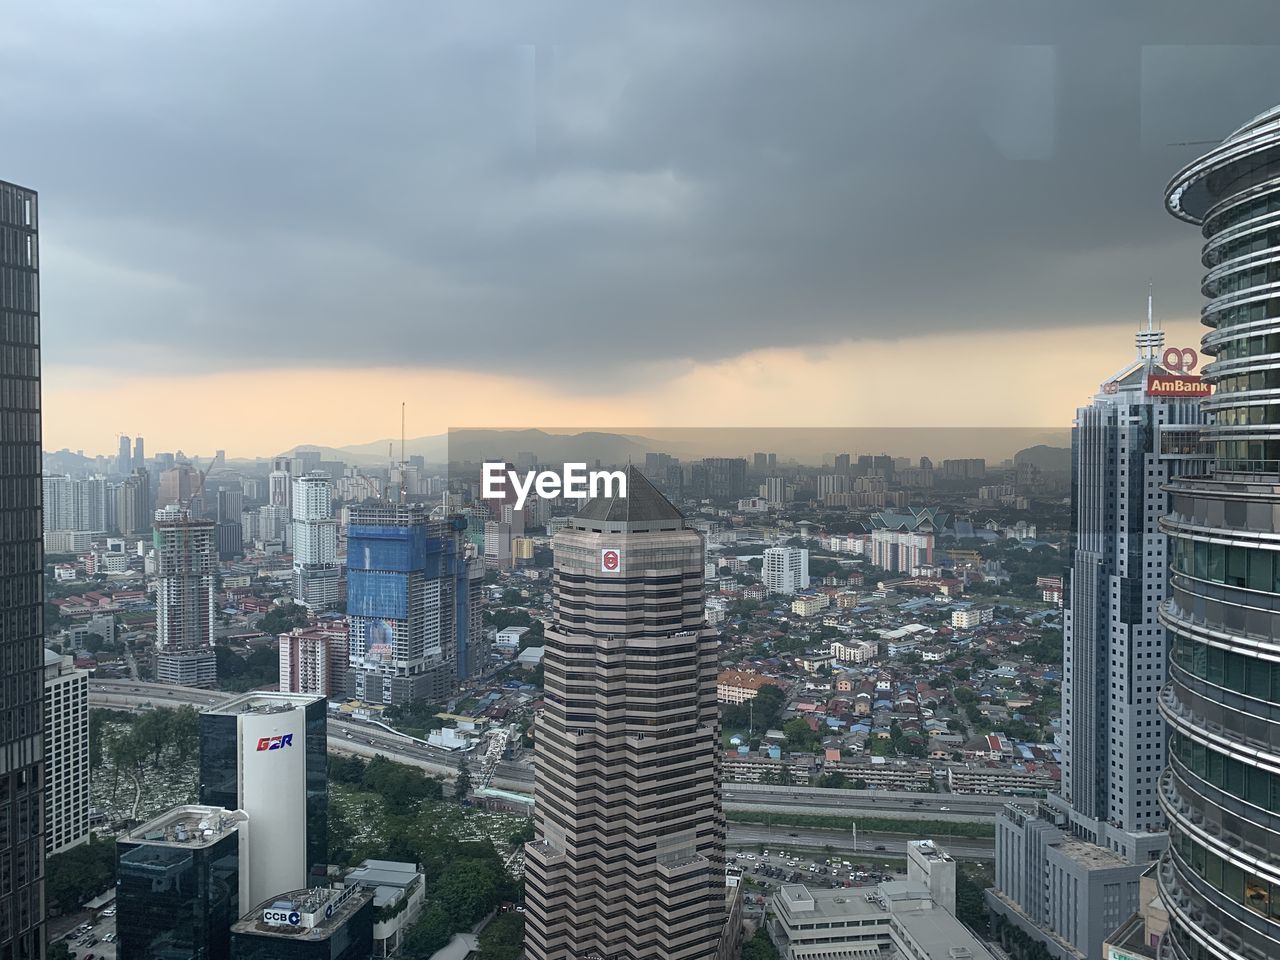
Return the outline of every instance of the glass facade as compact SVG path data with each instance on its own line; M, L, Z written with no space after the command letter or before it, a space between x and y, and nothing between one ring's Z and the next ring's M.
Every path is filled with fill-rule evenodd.
M6 681L0 688L0 741L5 759L0 775L0 960L23 960L44 955L43 917L44 814L42 744L43 704L43 591L39 292L36 193L0 180L0 669Z
M254 932L235 932L232 939L232 960L366 960L372 955L374 914L372 898L368 898L342 923L334 927L328 936L322 939L312 936L305 939L301 936L293 938L278 933Z
M1161 524L1170 537L1170 597L1160 614L1172 637L1168 680L1158 702L1169 729L1168 765L1159 783L1159 800L1169 822L1170 845L1156 876L1172 924L1161 946L1161 958L1264 960L1280 956L1280 657L1280 437L1280 279L1280 110L1272 110L1251 122L1174 177L1165 200L1172 214L1201 226L1205 241L1202 321L1209 329L1201 348L1215 358L1202 372L1216 391L1203 405L1216 419L1204 432L1216 456L1212 475L1171 483L1171 513Z
M135 960L227 960L230 956L230 929L239 912L239 836L233 831L204 846L123 840L117 842L117 923L119 956Z

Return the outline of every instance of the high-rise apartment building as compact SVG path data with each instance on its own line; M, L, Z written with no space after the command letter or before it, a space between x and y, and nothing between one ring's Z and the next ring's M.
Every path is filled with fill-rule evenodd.
M762 579L765 589L771 593L792 594L809 588L809 551L803 548L787 547L774 547L765 549L762 560Z
M936 536L944 531L949 518L934 507L900 512L889 510L881 511L871 516L871 562L889 572L912 573L917 567L932 564Z
M1166 596L1166 537L1159 525L1168 505L1164 485L1184 474L1204 471L1199 432L1203 417L1196 397L1164 395L1158 387L1173 375L1162 364L1163 332L1153 329L1151 317L1137 336L1138 357L1102 384L1089 405L1077 409L1072 438L1074 533L1064 635L1062 789L1031 811L1007 807L997 819L997 885L988 898L996 915L1044 943L1054 956L1072 958L1101 956L1103 938L1138 907L1139 876L1157 859L1168 841L1155 789L1164 763L1165 731L1155 704L1165 677L1166 635L1157 613Z
M46 508L43 519L43 533L65 530L93 532L105 532L114 526L110 521L110 515L115 513L113 502L108 507L109 493L106 477L97 476L74 479L68 476L52 475L42 477L42 489Z
M156 635L157 657L156 678L158 682L210 687L216 682L216 661L214 656L212 631L215 615L216 546L213 521L193 519L187 509L171 505L156 511L153 532L156 578Z
M1215 421L1202 432L1215 458L1211 474L1177 479L1170 487L1170 512L1162 526L1170 538L1170 597L1159 613L1170 636L1168 681L1159 695L1159 708L1169 729L1168 766L1155 791L1168 822L1169 848L1156 873L1170 928L1159 947L1170 960L1260 960L1280 956L1280 647L1280 391L1280 206L1280 110L1278 106L1255 118L1175 175L1166 192L1166 206L1176 217L1199 226L1205 239L1202 322L1209 328L1201 348L1215 358L1202 372L1215 394L1203 402Z
M273 462L273 468L268 477L268 487L267 494L269 506L288 509L291 505L292 487L292 461L288 458L276 458Z
M335 697L341 693L348 665L348 645L345 624L340 621L336 623L324 622L317 626L295 629L278 637L279 690L283 692Z
M466 558L464 517L431 520L427 509L420 505L388 504L350 508L347 532L348 614L351 669L344 684L347 694L372 702L399 703L424 698L435 701L448 695L457 679L467 676L474 665L471 650L478 637L478 595L473 583L473 564Z
M312 471L296 478L293 485L292 506L293 593L296 601L313 608L324 608L339 603L342 593L341 572L338 560L338 535L332 507L332 482L328 474L320 471Z
M41 408L37 196L34 192L0 180L0 412L4 425L0 432L0 532L0 645L5 665L0 700L5 722L0 731L4 762L0 770L0 862L8 866L8 876L0 887L0 960L43 956L44 946L43 863L45 842L42 831L43 784L43 580L41 498Z
M536 719L535 840L526 847L526 955L533 960L596 956L615 960L713 960L725 920L724 826L719 787L719 719L716 697L718 640L704 620L703 538L637 469L627 468L627 498L593 498L555 537L555 618L545 635L545 707Z
M151 531L154 512L151 503L150 480L148 473L144 468L139 467L128 477L114 487L116 529L123 535L146 535Z
M45 778L45 850L50 856L71 848L89 839L89 795L90 781L89 756L88 671L74 669L71 658L46 649L44 656Z
M323 877L327 856L327 701L321 696L258 692L242 695L200 714L200 752L199 803L244 811L254 829L255 839L248 852L248 902L256 903L281 892L311 885L311 876Z

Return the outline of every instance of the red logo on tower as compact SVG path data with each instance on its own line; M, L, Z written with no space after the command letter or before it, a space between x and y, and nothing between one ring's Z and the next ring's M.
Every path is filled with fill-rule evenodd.
M620 552L616 549L603 549L601 552L601 570L604 572L617 572L620 567Z
M260 738L257 743L257 751L278 750L292 745L293 734L287 734L270 737Z

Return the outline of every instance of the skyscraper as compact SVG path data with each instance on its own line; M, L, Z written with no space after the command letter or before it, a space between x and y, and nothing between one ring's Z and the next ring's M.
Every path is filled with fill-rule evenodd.
M1062 789L1030 812L1011 806L997 817L997 884L988 898L999 923L1008 922L1045 943L1056 957L1101 957L1103 939L1138 908L1139 877L1159 856L1167 843L1155 785L1164 761L1165 732L1155 702L1165 677L1166 639L1157 612L1166 595L1166 538L1159 525L1168 505L1164 485L1181 475L1205 469L1198 434L1203 419L1198 398L1189 393L1166 396L1161 388L1175 375L1162 365L1163 332L1153 329L1151 316L1137 336L1138 357L1103 383L1089 405L1078 408L1073 429L1073 541L1064 634Z
M1280 662L1280 454L1280 371L1275 366L1280 340L1280 106L1251 120L1175 176L1166 191L1166 206L1175 217L1200 226L1205 239L1202 322L1210 328L1201 347L1216 358L1202 372L1216 393L1204 403L1216 420L1203 431L1215 457L1212 474L1178 480L1170 487L1170 512L1162 527L1171 537L1170 598L1159 613L1171 639L1167 684L1159 695L1159 708L1169 729L1168 764L1156 791L1168 823L1170 846L1157 872L1158 887L1171 921L1161 954L1177 960L1256 959L1280 957Z
M337 554L337 521L333 518L332 499L332 484L329 474L319 471L312 471L295 479L292 498L293 591L295 600L311 607L322 608L337 604L341 598L341 580Z
M0 411L4 424L0 438L0 540L0 644L5 664L5 682L0 689L0 712L6 718L0 733L5 759L0 776L0 861L8 866L8 878L0 888L0 960L44 956L43 875L44 842L41 812L43 801L43 582L41 498L41 412L37 196L34 192L0 180L0 390Z
M120 435L118 445L118 453L116 465L116 470L119 475L126 476L132 471L131 444L131 438L126 435Z
M144 438L141 436L137 436L134 442L134 449L132 462L133 470L145 469L145 453Z
M156 606L157 682L195 686L213 686L216 681L216 666L212 640L215 606L216 546L212 521L193 519L186 509L170 505L156 512L153 532L156 578Z
M385 504L352 508L349 515L347 556L349 641L351 669L346 680L346 693L371 702L400 703L424 698L432 701L446 697L456 681L470 672L476 595L471 583L472 563L465 557L464 517L431 520L426 508L418 505Z
M150 479L147 471L142 468L136 468L134 473L119 483L114 490L115 502L116 528L123 535L145 535L150 532L155 510L151 508Z
M545 707L536 719L535 814L536 840L527 846L526 953L533 960L596 956L619 960L705 960L715 957L725 918L724 825L719 786L719 718L716 700L718 638L705 622L702 537L635 467L627 467L627 498L593 498L555 537L555 617L545 636Z
M312 875L322 877L327 859L327 703L325 697L269 692L244 694L200 714L200 754L199 803L244 811L256 833L248 854L248 902L257 903L279 893L310 885Z
M287 456L273 460L273 468L268 477L268 505L287 509L290 505L292 490L292 462Z

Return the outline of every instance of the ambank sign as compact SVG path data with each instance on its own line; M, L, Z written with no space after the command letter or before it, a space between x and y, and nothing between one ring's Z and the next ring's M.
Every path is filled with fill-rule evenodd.
M1198 376L1161 374L1148 375L1146 390L1147 395L1155 397L1204 397L1211 395L1211 386Z

